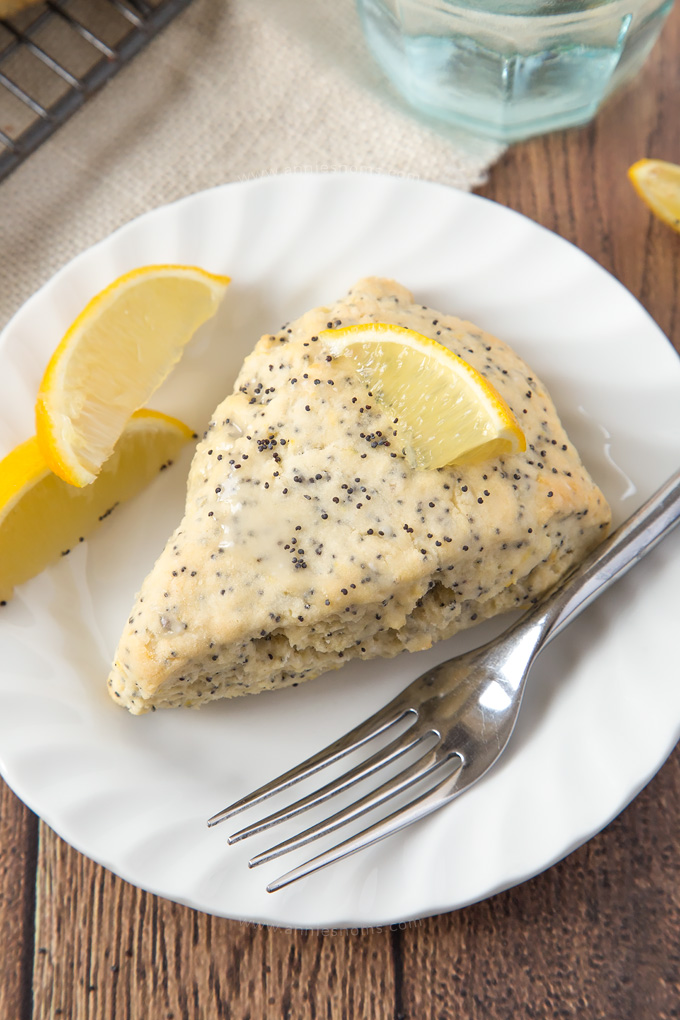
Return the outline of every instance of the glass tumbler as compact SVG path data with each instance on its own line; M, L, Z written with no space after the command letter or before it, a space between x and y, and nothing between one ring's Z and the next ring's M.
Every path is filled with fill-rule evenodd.
M388 78L417 111L505 143L589 121L609 94L633 77L641 67L658 36L674 0L449 0L356 0L369 47Z

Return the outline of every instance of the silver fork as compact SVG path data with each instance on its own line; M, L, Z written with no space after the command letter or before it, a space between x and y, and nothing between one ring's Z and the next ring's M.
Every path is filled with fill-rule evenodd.
M269 893L371 845L443 807L472 786L494 765L507 745L517 719L529 670L541 649L591 602L651 550L680 521L680 470L627 521L499 637L478 648L443 663L420 676L385 707L345 735L289 771L212 816L207 825L213 826L301 781L404 723L409 727L344 774L290 805L232 834L227 841L232 844L289 819L347 789L410 753L419 753L419 758L347 807L249 860L250 867L269 861L338 829L388 800L428 781L427 788L380 820L268 884Z

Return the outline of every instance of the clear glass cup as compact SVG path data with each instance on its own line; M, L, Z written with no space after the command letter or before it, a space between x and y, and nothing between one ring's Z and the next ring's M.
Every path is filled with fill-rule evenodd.
M671 0L452 0L356 0L368 44L386 75L415 109L498 141L508 142L590 121L606 97L636 74L647 57L674 2Z

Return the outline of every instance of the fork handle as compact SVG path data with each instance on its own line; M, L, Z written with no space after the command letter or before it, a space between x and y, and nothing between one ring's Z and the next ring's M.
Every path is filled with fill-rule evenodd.
M543 644L547 643L569 624L585 607L638 562L680 522L680 470L678 470L654 495L578 565L528 613L524 619L535 623L538 616L543 625Z

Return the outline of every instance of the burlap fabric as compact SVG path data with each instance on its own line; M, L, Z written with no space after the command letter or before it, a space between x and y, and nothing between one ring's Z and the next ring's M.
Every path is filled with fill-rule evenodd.
M291 170L357 169L415 176L469 189L480 183L501 147L419 122L383 81L365 46L353 0L193 0L192 4L98 94L0 186L0 325L4 325L21 304L66 261L138 214L188 194L220 183Z

